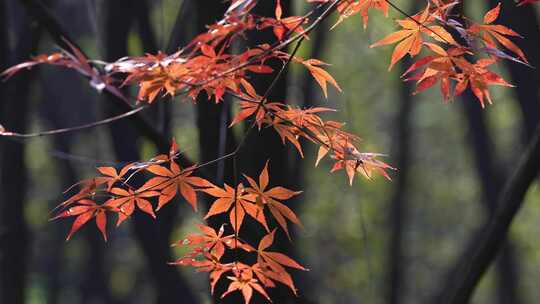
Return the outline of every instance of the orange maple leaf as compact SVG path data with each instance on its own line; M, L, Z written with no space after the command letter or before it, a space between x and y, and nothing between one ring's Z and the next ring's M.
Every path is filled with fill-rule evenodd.
M321 87L323 92L326 99L328 96L327 82L328 83L332 84L338 91L342 91L340 87L334 78L326 71L319 66L328 65L328 64L319 60L313 59L309 59L301 62L306 67L317 82Z
M261 214L259 208L252 202L255 201L255 195L246 192L243 185L239 184L235 189L226 184L224 184L225 189L215 186L211 188L201 189L202 191L217 198L212 204L208 212L205 217L205 219L218 214L224 213L230 210L229 214L230 224L236 232L239 232L246 213L255 219L267 226L264 218Z
M178 164L174 162L170 162L170 169L159 165L152 165L146 168L146 170L158 176L147 181L140 189L145 189L160 190L159 195L157 211L173 199L179 191L188 203L197 211L197 203L196 188L209 188L213 186L210 182L202 178L196 176L192 176L194 166L182 170Z
M256 203L260 210L263 218L264 216L263 210L265 205L286 233L289 239L291 239L287 226L287 219L296 224L301 226L301 222L293 211L287 206L278 200L286 200L303 192L301 191L294 191L281 187L274 187L270 189L266 189L269 183L269 176L268 167L269 161L267 161L259 176L259 183L255 182L251 177L244 175L251 187L246 188L246 191L256 195ZM265 228L269 231L268 227L264 224Z
M486 68L496 62L496 60L491 58L488 59L480 59L474 64L470 63L464 59L456 60L456 65L464 72L457 75L458 83L455 89L455 95L458 96L469 86L483 108L485 107L484 99L487 100L489 104L492 104L491 96L487 86L492 85L497 85L499 86L514 87L501 77L495 73Z
M78 205L69 208L51 219L52 220L73 216L77 216L73 223L69 233L66 239L66 241L70 240L73 235L84 225L93 218L97 219L96 220L96 226L100 231L105 241L107 241L106 229L107 219L105 211L106 207L97 205L93 200L85 199L77 201ZM107 209L111 210L110 208Z
M294 260L282 253L276 252L266 251L272 244L274 240L276 229L273 230L273 231L262 238L257 249L257 262L263 269L267 268L271 270L270 272L262 271L267 275L276 280L285 284L296 294L296 289L289 274L284 267L289 267L305 271L309 271Z
M423 41L422 33L438 41L453 45L457 45L451 34L446 31L442 26L436 25L431 25L434 18L430 13L429 3L424 11L409 18L396 21L404 29L390 34L381 40L371 45L370 48L399 42L393 52L390 65L389 70L401 59L408 53L411 57L418 55L422 49Z
M499 17L501 10L501 4L499 3L496 7L490 10L484 15L483 24L473 22L467 31L476 36L486 45L486 51L491 55L505 59L509 59L526 64L528 64L528 61L524 53L516 44L505 36L522 38L520 35L511 29L505 26L492 23ZM497 48L497 43L503 46L518 56L519 59L515 58L506 54Z
M357 172L362 174L368 179L372 178L374 171L385 177L386 179L391 180L391 178L385 170L396 170L393 167L377 159L378 156L385 156L377 153L360 153L354 146L346 147L343 152L337 152L331 157L337 160L330 172L334 172L341 169L345 170L348 177L350 185L353 183L354 177Z
M253 294L253 290L255 290L260 294L266 298L270 302L272 302L270 298L262 286L260 285L258 280L254 278L253 274L253 270L248 266L241 263L237 263L233 269L234 276L228 276L227 278L232 281L229 286L226 292L222 294L221 298L225 297L229 294L235 291L240 291L242 294L245 302L245 304L249 304Z
M113 167L98 167L97 169L100 173L104 175L104 176L97 177L95 178L98 184L105 183L107 184L107 190L110 190L113 186L114 184L118 182L123 181L123 178L128 171L132 169L132 163L125 165L119 172Z
M126 189L116 187L116 188L111 189L110 193L118 196L107 201L104 205L108 207L118 209L118 216L117 227L124 221L131 216L135 209L135 205L142 211L150 215L155 219L156 217L154 213L153 208L151 202L146 199L152 197L158 196L160 192L154 191L143 190L138 190L134 191L130 189L126 190Z

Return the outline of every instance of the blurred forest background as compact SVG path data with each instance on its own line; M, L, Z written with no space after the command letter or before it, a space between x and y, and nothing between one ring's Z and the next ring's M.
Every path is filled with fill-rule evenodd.
M412 97L412 88L398 79L407 63L387 73L392 47L369 49L369 45L396 28L392 18L405 18L393 9L388 20L377 11L370 15L370 25L365 31L358 16L329 31L335 19L327 20L301 48L298 55L333 63L329 70L343 89L343 93L332 91L327 101L305 69L294 65L273 92L270 100L285 100L305 107L320 106L336 108L335 120L346 121L349 129L363 138L362 150L388 153L387 162L400 169L393 173L394 181L357 179L350 188L343 173L330 174L328 162L314 169L315 151L308 151L304 160L299 159L291 145L284 147L272 130L251 135L241 157L240 171L255 177L268 157L272 159L270 169L276 183L305 192L291 204L302 220L305 228L295 230L295 242L280 241L310 272L294 274L300 290L300 298L277 298L274 303L371 303L376 304L441 303L447 289L460 278L459 266L470 254L493 211L503 185L515 167L540 118L539 70L515 64L499 64L500 71L517 89L492 89L495 103L484 111L470 93L445 105L436 88ZM194 230L203 213L194 214L188 204L179 201L162 209L157 221L138 215L111 233L106 244L91 223L69 242L64 241L72 221L49 222L51 209L63 200L62 191L77 181L94 174L95 167L146 159L165 149L169 138L175 136L183 153L195 161L212 160L234 148L244 128L224 129L234 108L229 101L219 106L203 102L194 105L181 98L158 101L141 119L131 119L84 131L57 136L18 140L0 139L0 303L56 304L71 303L211 303L206 275L165 264L183 253L169 245ZM73 39L89 57L111 61L127 55L174 51L221 17L228 4L220 0L0 0L0 66L2 70L34 55L57 50L60 33ZM8 130L24 132L74 126L102 119L125 111L113 97L98 94L82 77L64 69L39 67L0 84L0 122ZM508 240L474 294L472 303L525 304L540 300L540 187L536 181L528 190L524 204L512 224ZM540 67L540 34L537 7L516 8L513 1L506 0L499 20L526 37L519 42L533 66ZM498 1L465 1L467 15L478 20ZM231 179L231 163L221 163L211 169L218 183ZM302 0L281 2L290 15L306 12L311 6ZM414 12L425 2L398 0L394 3L407 12ZM273 16L274 1L263 0L256 12ZM247 38L252 41L272 40L271 33L262 32ZM257 79L257 91L264 91L270 78Z

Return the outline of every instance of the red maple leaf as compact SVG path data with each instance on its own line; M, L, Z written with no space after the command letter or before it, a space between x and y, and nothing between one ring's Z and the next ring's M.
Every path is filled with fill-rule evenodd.
M202 178L196 176L192 176L194 166L182 170L178 164L174 162L170 162L170 169L159 165L152 165L145 169L158 176L153 178L152 178L140 188L143 189L159 190L158 206L155 211L159 210L174 198L179 191L189 204L197 211L197 202L196 189L212 187L213 185L208 181Z
M205 217L205 219L218 214L224 213L230 210L229 214L230 224L236 232L239 232L246 213L255 219L261 222L265 218L260 216L260 209L254 203L256 196L246 192L243 185L239 184L235 189L226 184L225 184L223 189L216 186L200 190L217 198L212 204L208 212ZM266 222L262 225L266 226Z
M268 161L267 161L264 168L259 175L259 183L256 182L248 176L244 175L251 187L246 188L247 193L252 193L256 195L256 203L260 210L261 217L264 217L263 208L266 206L290 239L290 235L287 226L286 218L295 224L301 225L300 221L294 212L289 207L279 201L288 199L301 193L301 191L293 191L280 186L267 189L269 182ZM266 221L264 221L265 228L269 231L268 227L266 225Z

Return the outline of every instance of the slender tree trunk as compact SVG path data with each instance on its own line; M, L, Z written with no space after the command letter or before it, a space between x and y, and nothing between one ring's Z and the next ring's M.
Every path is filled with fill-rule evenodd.
M10 46L8 34L8 15L6 1L2 1L0 4L0 70L4 70L8 68L10 64L9 59L10 51ZM4 81L4 83L0 83L0 116L3 111L6 104L7 92L7 85ZM0 158L3 152L0 149ZM1 229L0 231L0 235L2 235Z
M309 71L306 68L302 74L300 85L303 93L301 104L302 108L308 108L318 106L321 100L317 92L320 92L320 88ZM311 51L307 58L319 59L324 61L325 48L329 32L329 19L324 19L310 36L311 46ZM316 282L318 275L312 271L308 272L300 272L295 278L296 285L301 292L298 299L296 299L297 303L312 303L315 299L314 295L304 291L310 290ZM289 151L291 169L293 173L292 179L297 187L296 189L302 189L306 184L305 175L306 161L295 151ZM317 151L311 143L301 138L300 141L304 148L304 154L315 153L312 151ZM299 196L294 198L291 202L297 206L302 206L304 202L304 196ZM296 248L292 247L292 255L298 256ZM293 234L296 229L292 224L289 228ZM294 12L293 14L297 15L300 13ZM298 211L300 208L296 208Z
M137 29L142 42L143 47L145 52L157 52L159 47L158 46L157 38L152 30L150 15L152 6L148 4L148 0L134 0L134 8L137 21Z
M292 184L289 173L290 167L287 150L287 146L283 145L278 135L274 130L268 129L263 129L259 132L253 131L249 135L242 153L242 168L247 175L254 176L258 175L268 159L272 159L269 166L273 182L281 185L288 186ZM269 62L268 64L277 72L267 75L255 75L251 78L251 82L259 95L263 95L269 87L272 80L281 67L281 62ZM287 95L287 85L288 71L284 72L268 96L268 100L273 101L285 102ZM247 34L251 47L258 44L271 42L277 40L271 30L265 30ZM275 1L260 1L254 10L255 14L274 17ZM290 1L281 1L284 17L291 13L291 5Z
M464 94L465 112L470 127L471 141L474 151L478 173L482 186L484 204L491 218L497 207L495 203L500 194L502 183L498 176L504 176L496 164L502 163L494 160L492 145L482 114L470 92L468 91ZM539 75L536 70L508 61L508 67L514 83L520 84L516 89L518 101L523 114L525 137L530 139L540 116L540 108L537 87ZM497 298L500 303L521 303L518 288L519 282L519 265L514 248L509 241L504 240L497 264L499 284ZM535 37L539 35L538 22L533 9L516 8L514 3L505 2L498 22L509 26L526 37ZM476 240L480 240L482 236L478 235L471 240L455 266L451 268L448 277L448 282L438 295L439 299L449 297L448 293L456 289L461 275L460 271L466 264L475 247ZM519 44L527 55L532 65L540 63L539 56L540 46L529 38L519 42ZM489 1L492 6L497 5L498 1Z
M540 81L540 45L537 38L540 37L540 27L534 6L529 6L517 7L513 1L502 1L502 9L500 16L497 22L508 26L526 38L517 41L518 45L524 52L528 58L533 68L522 65L506 60L504 61L509 71L513 84L518 85L514 89L523 117L523 126L525 137L525 142L530 140L540 119L540 100L538 88ZM488 0L489 4L493 7L497 5L501 1L493 0Z
M26 147L22 142L0 139L0 149L2 153L0 157L0 262L0 303L24 303L30 240L29 230L24 217L24 208L27 190L28 176L26 164L24 159ZM0 119L6 129L25 132L28 127L29 107L29 87L34 74L26 73L12 79L9 85L2 84L0 99L1 106ZM22 60L22 54L35 53L41 32L36 29L24 26L16 47L12 50L16 61ZM13 62L3 61L7 59L8 43L5 28L8 28L5 1L0 2L0 18L4 24L0 34L0 42L3 55L0 59L0 66L5 67Z
M230 123L231 109L230 103L233 101L228 98L218 104L208 98L205 93L201 93L197 101L196 108L196 119L199 136L199 145L201 153L200 157L203 162L210 161L233 151L236 146L236 141L232 130L228 127ZM197 15L196 25L194 29L195 32L188 36L194 36L207 30L206 26L214 23L222 17L227 7L226 3L218 0L210 0L212 1L198 2L194 4ZM209 170L210 176L220 186L224 181L232 185L232 160L224 160Z
M394 154L395 164L400 171L395 182L393 197L391 201L391 207L389 215L389 221L391 233L390 237L388 263L389 267L387 281L387 303L392 304L397 304L402 302L404 286L404 270L405 266L404 257L404 242L407 211L409 171L411 154L411 119L413 104L411 87L409 83L402 83L400 86L400 104L397 116L395 121L396 127ZM406 60L401 66L401 70L404 72L410 64L410 60Z
M231 104L232 100L228 98L216 105L213 100L209 100L206 94L202 93L197 100L196 111L196 119L199 136L200 158L202 162L210 161L233 151L236 147L236 141L233 131L229 128L231 113ZM227 4L217 0L212 0L203 2L197 1L193 4L194 8L197 13L197 19L191 36L207 31L206 26L214 23L223 17ZM234 184L233 171L233 163L231 159L220 162L216 165L208 169L209 177L217 184L221 186L224 182L232 186ZM227 279L223 278L217 283L213 298L214 302L222 304L229 303L238 303L242 301L240 297L233 294L223 299L219 298L226 290L228 284ZM219 228L221 224L228 221L228 216L215 216L209 219L209 225L215 228Z
M488 130L485 121L484 113L476 101L471 91L467 89L462 98L465 115L467 119L469 127L468 138L473 151L478 178L482 187L482 202L489 217L492 217L496 209L496 203L502 184L501 176L507 176L496 164L502 163L495 160L494 147ZM515 250L510 240L507 240L496 262L498 282L497 291L497 302L501 304L517 304L522 303L519 296L518 288L519 284L518 267L518 261L515 257Z
M264 128L260 131L253 130L248 136L239 158L241 160L239 170L247 175L256 177L269 159L270 182L274 185L281 185L293 189L299 189L299 181L293 179L294 175L294 161L298 158L291 153L291 144L284 145L276 131L270 128ZM276 72L268 75L255 75L251 78L251 82L258 94L262 95L266 93L273 79L282 66L281 62L267 62ZM289 73L287 69L267 96L269 101L287 102L287 82ZM269 290L271 298L277 303L295 303L303 301L303 297L297 299L288 288L278 284L277 288ZM265 30L248 33L249 47L262 43L268 43L277 40L271 30ZM282 232L278 231L273 245L276 250L293 255L294 251L291 243ZM274 17L276 1L260 1L253 12L259 15ZM284 16L289 16L292 11L292 1L281 1ZM286 203L293 211L297 210L299 200L291 200ZM251 232L258 240L265 233L261 230ZM277 223L269 216L269 225L277 227Z
M133 217L133 224L135 235L147 261L157 295L157 303L169 304L181 300L185 303L198 303L196 296L174 267L168 266L167 262L173 260L170 248L170 237L177 214L179 202L175 201L166 206L160 213L159 219L155 222L146 215L141 215L138 211ZM119 58L127 54L127 36L134 20L134 14L131 2L126 0L120 1L107 1L106 33L107 59L112 60ZM115 153L119 161L131 161L140 159L137 147L137 142L140 138L133 126L127 120L110 125L110 129ZM107 110L109 115L115 115L119 113L115 101L107 100L110 106ZM165 152L162 146L159 152Z
M527 150L521 158L517 168L506 183L503 191L498 200L497 207L494 215L486 226L480 241L475 247L474 251L468 258L463 266L460 270L461 274L460 278L448 292L449 296L445 302L451 304L459 304L468 303L479 281L495 258L500 251L505 241L511 224L517 213L521 207L526 193L532 183L537 177L540 170L540 125L536 130Z

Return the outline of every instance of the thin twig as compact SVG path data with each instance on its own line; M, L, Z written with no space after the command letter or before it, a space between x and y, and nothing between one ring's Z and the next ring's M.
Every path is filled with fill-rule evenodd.
M412 16L407 13L392 2L388 0L385 0L390 6L403 15L408 19L412 20L414 22L421 27L429 31L440 38L447 43L451 45L452 43L450 42L432 29L426 26L422 23L417 20Z
M149 107L147 105L143 105L130 111L123 113L119 115L98 121L73 127L56 129L52 130L36 132L32 133L22 133L12 132L6 131L0 132L0 137L11 137L28 139L29 138L63 134L82 130L96 127L114 122L134 115Z

